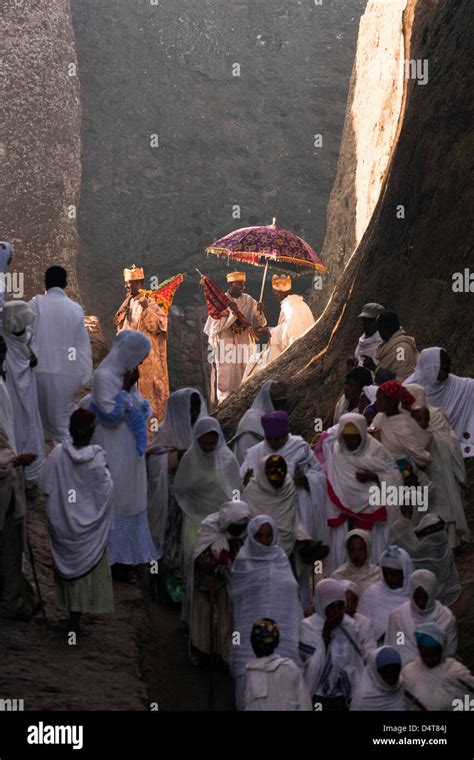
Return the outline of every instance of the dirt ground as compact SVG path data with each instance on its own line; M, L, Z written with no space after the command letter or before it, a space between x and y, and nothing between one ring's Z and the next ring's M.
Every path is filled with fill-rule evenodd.
M53 597L52 567L47 542L45 506L43 497L29 505L29 537L33 548L39 581L46 606L48 625L38 616L30 623L1 620L0 649L3 655L0 679L0 699L24 699L24 709L45 711L74 710L138 711L151 710L209 710L209 685L212 680L212 706L214 710L233 710L233 691L231 679L223 666L214 662L211 675L207 664L197 669L187 661L185 630L179 618L179 607L159 605L150 599L146 587L115 583L115 613L84 624L85 634L73 645L69 643L65 616L56 609ZM474 541L467 544L458 565L463 584L463 594L453 608L458 620L460 658L474 671L474 651L472 644L474 629ZM470 487L467 497L467 511L471 529L474 525L474 460L469 460L468 467ZM26 571L31 578L31 568L28 561Z

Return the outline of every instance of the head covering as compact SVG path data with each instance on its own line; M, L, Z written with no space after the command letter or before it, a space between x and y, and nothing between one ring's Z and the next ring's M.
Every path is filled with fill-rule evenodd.
M175 496L180 507L189 519L199 524L203 519L217 510L221 504L231 499L235 490L240 491L241 483L237 461L225 442L219 422L213 417L201 417L195 424L193 430L193 443L182 458L177 470L174 481ZM216 448L210 452L203 451L197 439L209 432L217 433L218 439Z
M403 574L402 586L392 590L386 583L381 572L381 578L366 590L361 597L358 608L358 612L370 618L372 622L376 641L387 632L390 613L395 609L409 600L409 584L413 568L411 559L407 552L394 545L389 547L383 552L380 562L381 567L390 567L402 570Z
M237 282L246 282L246 273L244 272L237 271L227 274L226 279L228 283Z
M437 525L441 522L442 518L438 514L433 512L425 515L423 517L414 529L417 535L422 532L426 529Z
M19 300L14 300L6 303L4 307L2 321L4 333L11 337L15 333L21 332L34 323L35 319L35 315L27 302Z
M367 659L367 664L360 682L356 688L350 707L350 711L402 711L406 710L403 683L400 677L394 686L386 683L379 672L380 668L390 664L401 665L401 659L399 654L393 647L383 646L370 652Z
M113 421L116 425L118 420L122 419L127 423L134 438L138 455L143 457L147 444L147 432L146 425L150 412L150 404L140 396L135 385L128 394L123 389L123 376L142 362L148 354L152 345L150 339L140 332L131 330L123 330L116 337L109 353L101 363L94 374L92 381L91 403L90 407L102 424L106 425Z
M241 465L249 448L264 439L264 432L261 420L263 415L268 412L274 411L274 406L270 394L271 386L275 381L270 379L263 384L253 402L251 408L247 410L240 420L238 425L236 434L229 444ZM243 437L248 435L248 439Z
M385 327L393 333L400 329L400 323L398 315L394 311L388 310L384 310L378 315L377 320L377 325L380 332L380 327Z
M411 599L411 606L412 610L417 616L422 617L429 616L434 610L439 589L439 585L435 575L430 570L420 569L412 573L409 588ZM425 591L428 597L427 605L423 610L419 608L413 600L413 596L415 592L420 587Z
M342 431L342 435L359 435L359 430L356 425L352 422L346 422L343 427Z
M429 647L438 647L445 650L447 641L447 636L446 631L433 623L421 623L416 628L415 635L418 646Z
M380 481L384 481L388 485L402 485L402 478L395 462L381 443L367 433L367 420L359 413L346 413L340 417L338 425L338 436L337 441L328 457L327 470L329 502L328 515L328 524L332 527L338 527L342 520L352 519L357 528L372 529L374 521L386 520L386 509L373 503L372 495L374 486L373 482L360 482L356 476L357 471L364 469L377 473ZM349 422L355 427L361 436L361 444L353 451L349 450L344 441L344 428Z
M448 416L449 422L456 434L464 457L474 456L474 378L460 377L450 372L446 380L438 381L438 375L441 365L441 347L430 347L420 352L414 372L405 380L405 384L419 384L425 389L429 404L443 409ZM469 436L467 440L464 436L466 432Z
M370 532L360 529L354 529L346 534L344 543L347 551L348 544L351 538L355 536L359 537L366 544L367 552L367 559L363 566L358 567L352 563L348 553L346 560L332 575L333 578L346 581L351 585L346 587L352 590L352 585L355 585L358 589L357 595L360 596L363 591L380 578L380 570L378 566L370 563L371 543Z
M145 277L143 268L135 266L133 263L130 269L126 268L123 271L123 275L125 282L140 280L144 280L144 276Z
M272 278L272 285L273 289L284 292L291 290L292 284L291 277L288 275L282 275L274 274Z
M209 547L216 559L222 551L229 551L228 539L232 537L228 530L231 525L249 520L251 516L250 509L246 502L240 501L227 501L223 503L218 512L213 513L207 517L202 521L197 540L193 550L194 560ZM242 530L242 536L245 536L247 530Z
M272 517L268 515L259 515L251 520L247 529L247 537L235 560L232 570L231 592L233 607L233 629L240 632L240 645L231 647L231 669L234 677L244 674L247 662L254 657L250 637L255 621L265 617L276 621L280 632L280 643L277 651L280 656L291 658L295 663L299 663L298 648L299 625L304 616L298 592L298 585L286 555L278 545L278 529ZM255 536L263 523L268 523L272 526L273 538L271 546L265 546L256 541Z
M379 669L385 666L394 664L397 665L401 665L401 658L399 653L392 647L388 646L385 646L378 649L375 660L377 669Z
M277 411L269 412L262 416L261 421L265 436L266 438L275 437L282 437L289 434L289 418L287 412L278 409Z
M96 420L96 417L94 413L85 409L79 408L70 416L70 426L76 433L82 434L87 432L94 428Z
M263 618L256 621L252 627L251 636L252 642L261 647L276 648L279 642L279 631L277 623L275 621L268 618Z
M394 401L401 402L409 407L415 403L415 399L408 391L405 387L395 380L390 380L379 386L379 390L390 399Z
M341 602L345 603L345 593L346 589L344 583L334 578L320 580L316 587L314 599L315 601L315 608L318 615L325 617L327 607L331 604L337 602Z
M269 481L265 469L267 461L272 457L265 456L259 463L255 472L244 490L243 498L249 504L253 515L261 515L265 514L272 515L279 529L279 544L289 556L294 548L296 540L296 488L292 478L287 474L280 488L275 489Z
M385 307L380 304L373 302L364 305L360 314L359 313L359 318L375 319L381 312L385 311Z
M186 450L191 446L193 438L193 429L191 421L191 399L195 393L200 399L201 407L198 419L207 415L207 408L206 403L200 391L193 388L183 388L171 393L167 401L165 418L160 424L153 440L147 451L147 454L160 454L176 450Z

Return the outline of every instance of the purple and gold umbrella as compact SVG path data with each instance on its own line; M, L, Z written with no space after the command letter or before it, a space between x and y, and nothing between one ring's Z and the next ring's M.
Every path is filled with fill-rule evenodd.
M275 218L273 224L265 226L256 226L238 229L217 240L206 249L206 254L212 254L237 262L265 268L265 272L262 287L262 295L268 266L273 270L297 276L327 270L313 249L305 240L288 230L277 228Z

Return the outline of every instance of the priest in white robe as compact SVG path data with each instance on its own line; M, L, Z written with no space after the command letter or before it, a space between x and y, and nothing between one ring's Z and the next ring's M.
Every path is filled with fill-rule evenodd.
M272 282L273 294L280 304L280 317L276 327L261 331L262 335L267 335L270 339L264 350L255 356L252 362L250 362L245 376L245 380L252 375L254 371L258 371L262 369L279 356L316 323L310 308L305 302L302 296L293 293L291 277L283 275L273 275Z
M218 320L209 316L204 327L204 333L208 336L210 356L216 369L216 397L219 404L240 386L250 357L254 354L256 340L252 328L257 330L266 325L266 319L263 312L263 304L244 292L246 281L246 274L242 272L232 272L227 275L228 288L226 294L230 301L229 308L224 311ZM250 328L240 322L236 309L238 310L251 326Z
M38 364L35 368L39 405L45 437L56 444L70 439L69 430L69 419L74 409L75 399L80 389L89 382L92 372L92 353L90 341L84 320L84 312L81 306L70 299L65 292L67 284L67 273L62 267L54 266L46 270L45 279L46 294L33 297L29 304L36 317L34 338L38 356Z

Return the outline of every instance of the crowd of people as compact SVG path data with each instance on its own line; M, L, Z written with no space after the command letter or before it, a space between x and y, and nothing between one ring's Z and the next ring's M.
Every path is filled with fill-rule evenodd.
M469 533L464 511L465 458L474 455L474 380L453 375L447 350L435 346L418 352L414 338L406 335L397 315L378 304L365 304L361 314L364 331L334 394L334 416L314 441L291 433L290 386L276 378L264 382L227 443L217 418L209 414L205 397L197 388L181 388L168 395L168 384L153 353L167 328L162 316L149 308L133 285L116 318L117 334L106 358L92 372L92 353L82 308L66 295L67 273L56 265L45 272L45 292L28 303L14 299L1 302L0 369L0 615L30 619L38 610L38 599L23 572L28 501L38 490L46 497L56 605L70 615L67 630L81 631L81 615L113 613L113 582L133 582L146 576L157 603L178 603L187 629L189 661L198 666L211 657L220 657L233 675L237 710L453 710L455 702L474 692L474 677L457 658L457 622L450 608L462 592L455 562ZM249 303L257 322L263 322L261 305ZM151 436L148 421L153 414L160 422ZM288 282L280 277L276 286L287 288ZM142 368L150 383L140 383ZM141 327L160 337L153 341Z

